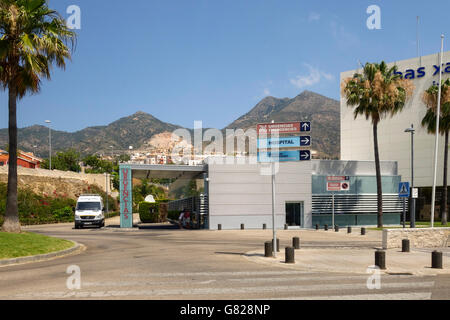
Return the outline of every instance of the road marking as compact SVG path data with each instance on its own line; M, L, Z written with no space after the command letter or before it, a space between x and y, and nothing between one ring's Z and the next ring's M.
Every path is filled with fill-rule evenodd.
M203 272L181 273L134 273L125 275L128 277L153 277L157 278L162 277L160 278L167 277L189 277L202 276L200 277L209 276L252 276L259 275L263 276L272 275L292 275L299 274L303 275L312 274L318 274L318 272L296 271L251 271L247 272Z
M296 292L325 291L330 290L342 291L345 290L368 290L365 283L356 283L352 284L328 284L306 285L293 285L283 286L263 287L259 286L255 287L246 287L206 288L186 288L164 289L133 290L117 291L112 290L99 292L80 291L58 292L44 292L28 294L21 294L15 296L18 298L28 298L32 297L47 298L82 298L97 297L98 295L115 297L126 296L145 296L149 297L156 296L173 296L196 295L213 295L238 294L265 293ZM429 282L397 283L384 283L381 289L405 289L430 288L434 286L434 281Z
M432 292L424 292L408 293L397 293L375 294L349 295L331 296L319 296L297 297L273 298L268 300L431 300Z
M369 277L366 275L353 275L349 276L331 276L325 277L321 276L311 277L308 276L304 277L293 276L295 277L275 277L269 278L265 277L257 278L228 278L204 280L197 281L194 279L188 280L162 281L117 281L95 282L83 282L83 287L115 287L138 286L147 286L151 285L153 286L164 285L179 284L202 285L213 283L233 282L237 284L240 283L254 283L285 282L330 281L361 280L365 280ZM381 276L381 282L398 279L406 279L417 278L417 276L409 275L385 275L387 276Z

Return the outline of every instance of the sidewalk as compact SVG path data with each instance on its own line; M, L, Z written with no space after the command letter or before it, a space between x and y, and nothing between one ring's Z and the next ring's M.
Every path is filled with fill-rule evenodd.
M368 268L374 264L375 249L338 248L328 249L302 248L295 251L295 264L285 264L285 248L281 246L281 250L277 254L277 258L265 258L263 250L253 251L246 254L246 258L256 263L281 266L292 269L311 272L323 271L328 272L366 274ZM416 249L412 248L410 253L402 253L400 249L394 249L386 250L386 270L381 270L382 273L391 274L435 275L440 274L450 274L450 248L426 249ZM438 250L443 252L443 269L431 269L431 251Z

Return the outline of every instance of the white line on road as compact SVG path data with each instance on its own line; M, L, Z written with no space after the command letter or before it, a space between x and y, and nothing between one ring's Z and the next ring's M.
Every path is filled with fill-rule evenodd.
M430 300L432 295L431 292L417 292L415 293L397 293L375 294L349 295L331 296L316 296L300 297L296 297L274 298L268 300Z
M213 295L238 294L265 293L296 292L329 291L333 290L337 291L350 290L367 290L366 283L356 283L354 284L329 284L307 285L295 285L283 286L263 287L259 286L255 287L247 287L207 288L191 288L159 289L137 290L95 292L84 292L80 291L64 292L45 292L17 295L16 298L29 298L33 297L44 298L84 298L93 297L98 295L115 297L122 296L144 296L148 297L157 296L173 296L196 295ZM386 283L382 284L382 289L401 289L430 288L434 286L434 281L430 282L394 283Z

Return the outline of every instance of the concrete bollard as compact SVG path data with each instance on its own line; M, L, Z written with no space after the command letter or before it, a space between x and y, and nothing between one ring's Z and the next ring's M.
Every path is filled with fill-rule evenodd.
M365 235L366 233L366 228L361 228L361 235Z
M300 249L300 241L299 237L294 237L293 240L293 245L294 249Z
M326 223L324 226L324 230L327 231L328 231L328 226Z
M264 222L263 226L263 230L266 230L267 228L267 226Z
M347 227L347 232L348 234L352 233L352 227L348 226L350 227Z
M320 227L319 224L316 224L316 230L319 230Z
M377 250L375 253L375 265L379 267L380 269L385 270L386 268L386 252L383 250Z
M402 252L410 252L410 240L408 239L403 239L402 242Z
M335 225L335 232L339 232L339 226L337 225Z
M432 252L432 268L438 269L442 269L443 267L442 256L442 252L436 250Z
M295 251L293 247L286 247L285 250L285 263L295 263Z
M284 226L284 230L288 230L288 225L286 223Z
M244 230L245 228L244 224L241 224L241 230Z
M222 225L220 224L218 224L218 230L222 230Z
M265 257L272 257L273 255L272 243L271 241L267 241L264 243L265 253Z

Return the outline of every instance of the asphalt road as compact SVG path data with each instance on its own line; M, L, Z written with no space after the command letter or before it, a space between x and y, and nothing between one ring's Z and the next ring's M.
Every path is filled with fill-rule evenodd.
M270 230L249 231L205 231L179 230L170 226L150 227L140 231L125 232L112 228L75 230L71 224L30 227L26 230L77 241L86 246L86 250L79 254L42 262L0 268L0 299L202 299L390 299L450 299L450 275L430 276L396 275L381 275L381 289L368 289L366 283L369 276L364 274L303 271L289 269L282 265L274 266L255 263L245 257L245 253L262 248L264 241L272 239ZM364 238L338 237L332 233L324 233L302 236L302 245L328 248L349 246L362 248L379 246L381 237L375 233ZM80 267L81 289L69 290L66 283L70 275L66 273L67 268L74 265ZM293 235L303 231L279 231L282 245L286 245Z

